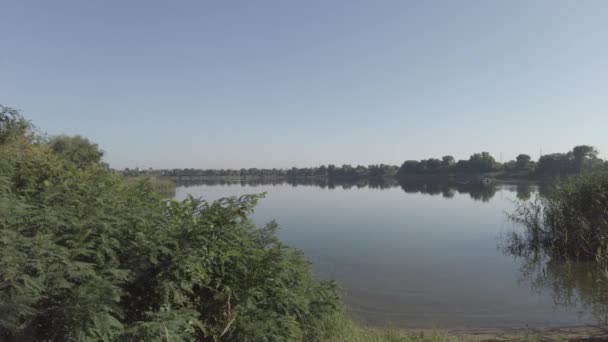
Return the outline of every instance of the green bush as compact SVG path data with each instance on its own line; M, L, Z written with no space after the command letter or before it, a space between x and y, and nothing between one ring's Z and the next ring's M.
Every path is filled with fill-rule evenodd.
M0 144L0 341L195 341L318 341L324 338L325 321L341 310L338 292L333 283L320 282L314 279L309 264L299 252L284 245L275 236L276 222L258 228L250 221L250 215L261 195L227 198L211 203L191 197L183 201L163 200L149 181L127 182L98 162L78 163L57 153L46 141L35 137L32 127L19 115L0 121L0 132L4 138Z
M212 203L190 197L182 201L165 200L159 190L174 189L174 184L145 179L126 179L106 168L96 145L81 137L46 140L16 111L0 106L0 341L308 341L379 341L446 341L455 339L437 335L423 336L401 331L369 329L355 324L347 315L334 283L317 281L302 253L281 243L275 235L278 225L274 222L258 228L249 217L263 194L221 199Z

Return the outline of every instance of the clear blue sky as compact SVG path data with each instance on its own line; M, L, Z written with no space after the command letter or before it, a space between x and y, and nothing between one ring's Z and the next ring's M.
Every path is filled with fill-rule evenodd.
M114 167L188 167L221 168L310 166L327 163L393 163L450 154L458 159L483 150L510 160L521 152L538 157L540 147L544 153L567 151L576 144L592 144L608 157L608 1L353 1L218 1L55 1L0 0L0 103L18 108L48 134L83 134L99 144L107 153L106 160Z

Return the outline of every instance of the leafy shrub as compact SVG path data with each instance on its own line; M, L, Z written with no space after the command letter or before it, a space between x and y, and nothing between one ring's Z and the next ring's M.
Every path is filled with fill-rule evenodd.
M98 162L78 163L59 154L42 139L32 139L33 129L24 119L6 112L0 121L0 132L5 139L0 142L0 340L5 341L195 341L315 341L323 339L326 319L341 310L335 284L314 280L309 264L299 252L282 244L275 235L278 225L272 222L264 227L256 227L249 217L262 194L228 198L210 203L193 197L183 201L163 200L148 181L127 182Z

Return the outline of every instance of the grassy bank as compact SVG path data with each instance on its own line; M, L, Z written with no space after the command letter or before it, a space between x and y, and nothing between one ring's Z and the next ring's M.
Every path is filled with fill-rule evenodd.
M524 328L512 329L508 328L462 329L450 330L422 329L412 329L382 328L366 327L353 321L349 316L343 313L339 313L326 320L327 325L324 329L327 333L322 341L329 342L462 342L511 342L515 341L528 342L553 341L608 341L608 332L604 326L582 326L551 328Z
M323 329L326 333L322 340L326 342L449 342L464 341L462 338L443 333L430 331L424 332L415 332L393 328L378 328L366 327L360 324L355 323L355 321L342 311L334 314L324 322Z

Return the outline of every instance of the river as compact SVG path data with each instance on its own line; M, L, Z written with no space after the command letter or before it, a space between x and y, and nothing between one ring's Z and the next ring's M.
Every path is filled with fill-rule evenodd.
M328 185L252 182L218 182L208 181L203 184L185 184L177 186L176 197L182 199L189 195L211 200L229 196L266 192L266 196L259 204L253 216L259 226L275 219L281 227L279 235L284 242L303 251L319 278L336 280L344 290L346 303L354 316L367 324L411 328L513 328L571 326L597 323L598 304L585 292L596 291L588 272L576 271L582 275L562 277L558 266L508 253L508 235L519 228L506 215L514 209L515 201L534 197L539 187L528 183L483 185L412 182L404 184L368 184Z

